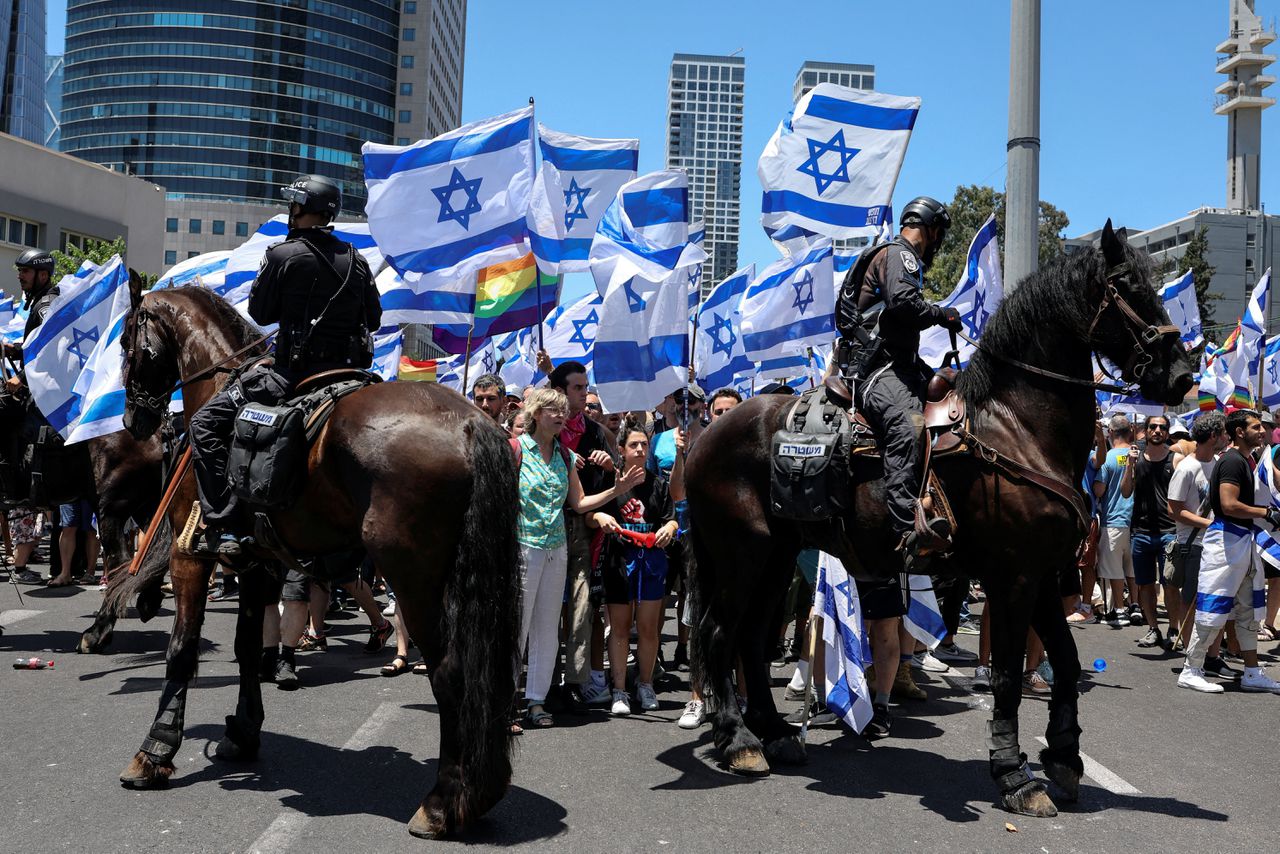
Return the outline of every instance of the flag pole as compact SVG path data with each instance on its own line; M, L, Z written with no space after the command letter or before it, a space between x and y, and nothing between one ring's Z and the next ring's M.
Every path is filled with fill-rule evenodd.
M472 347L472 335L474 328L474 316L472 324L469 328L465 349L464 362L462 384L462 393L465 398L467 395L467 386L469 378L469 362L471 357Z
M538 305L538 322L537 326L539 350L545 350L543 334L543 326L544 322L542 292L541 273L535 258L535 281L536 297ZM535 184L538 179L537 166L537 145L535 140L531 162L533 166L533 180ZM531 111L535 106L535 98L531 95L528 100ZM536 134L536 122L531 121L531 132Z

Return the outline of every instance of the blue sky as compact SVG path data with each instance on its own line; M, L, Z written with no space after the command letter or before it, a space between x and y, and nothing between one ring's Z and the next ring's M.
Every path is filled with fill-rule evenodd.
M745 112L740 263L766 264L778 256L758 225L760 189L754 165L768 137L789 108L794 75L805 59L874 64L880 91L922 97L923 105L898 186L896 205L922 193L949 200L957 184L1004 184L1007 129L1009 31L1008 0L885 2L810 0L802 3L708 0L633 3L470 0L462 119L470 121L518 108L535 96L539 120L559 130L593 136L640 138L642 172L663 168L667 72L673 52L728 53L741 48L746 60ZM1213 114L1215 46L1227 34L1227 4L1221 0L1164 0L1148 3L1049 0L1042 5L1041 197L1067 211L1072 236L1101 226L1108 216L1132 228L1158 226L1198 206L1225 204L1226 119ZM1280 153L1280 106L1264 112L1264 147ZM1263 165L1262 201L1280 199L1280 161ZM50 48L60 50L64 3L50 0ZM1280 0L1256 0L1264 20L1280 16Z

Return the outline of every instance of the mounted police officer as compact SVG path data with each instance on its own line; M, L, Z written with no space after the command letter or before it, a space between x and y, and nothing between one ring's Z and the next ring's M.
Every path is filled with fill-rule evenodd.
M917 467L923 424L923 399L932 370L918 358L920 331L938 325L958 332L963 327L958 311L928 303L922 294L923 276L944 240L951 221L944 204L926 196L909 201L900 216L900 234L893 240L865 251L847 276L840 291L836 313L837 327L841 336L836 355L842 374L856 392L858 408L869 424L882 451L891 524L900 541L907 567L914 567L922 554L943 547L950 535L949 524L939 517L916 524L920 477Z
M14 265L17 270L19 283L24 296L24 305L29 311L24 330L24 340L45 321L48 315L52 304L59 293L58 288L52 284L52 277L56 264L51 253L41 249L28 249L19 256ZM22 343L4 344L4 355L25 367L23 360ZM8 379L7 383L12 391L25 386L25 379L20 373Z
M300 380L331 369L371 367L373 353L371 333L381 325L381 305L368 263L352 245L335 237L330 224L342 208L341 188L329 178L313 175L300 178L280 192L289 203L289 231L285 240L268 249L250 294L247 310L260 325L280 324L274 345L275 369L258 366L226 384L190 421L193 459L206 530L199 552L233 558L241 553L241 543L233 530L238 520L238 507L227 478L227 459L237 411L247 402L274 404L286 399Z

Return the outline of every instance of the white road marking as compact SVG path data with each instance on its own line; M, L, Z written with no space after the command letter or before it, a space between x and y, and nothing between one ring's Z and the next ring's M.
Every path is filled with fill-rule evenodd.
M16 609L0 611L0 627L8 627L27 619L43 614L44 610Z
M311 817L293 810L286 809L280 813L266 830L247 849L252 854L271 854L288 850L311 819ZM341 748L347 751L361 751L377 744L381 733L394 718L405 710L397 702L385 702L378 707Z
M1123 795L1132 795L1141 794L1141 791L1110 770L1083 752L1079 754L1083 764L1085 774L1106 789L1114 794ZM1037 741L1046 746L1048 741L1043 737L1037 737Z

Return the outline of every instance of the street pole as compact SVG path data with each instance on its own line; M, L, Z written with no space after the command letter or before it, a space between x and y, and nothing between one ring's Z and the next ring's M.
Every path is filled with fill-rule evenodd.
M1036 271L1038 266L1038 231L1040 123L1040 36L1041 0L1011 0L1010 82L1007 157L1005 245L1005 289L1011 291L1026 277Z

